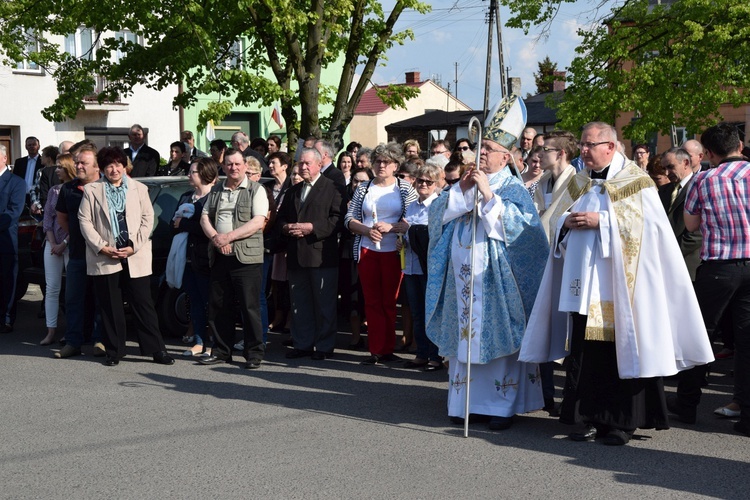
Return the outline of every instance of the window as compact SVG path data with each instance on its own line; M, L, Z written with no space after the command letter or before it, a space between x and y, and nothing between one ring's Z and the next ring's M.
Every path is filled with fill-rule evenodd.
M24 51L24 56L27 57L39 51L39 43L36 35L34 31L29 29L24 31L23 37L25 42ZM39 72L40 68L37 63L26 58L22 61L17 62L16 67L17 70L24 71Z
M217 63L217 69L240 69L241 65L242 45L241 40L238 39L229 47L225 54L224 60Z
M140 37L136 34L129 31L120 31L115 33L115 37L118 41L123 40L126 42L136 44L140 44ZM126 53L119 48L118 48L116 52L116 62L120 62L124 58Z
M64 48L67 53L75 57L87 60L92 60L93 58L94 33L92 29L83 27L77 29L75 33L66 36Z

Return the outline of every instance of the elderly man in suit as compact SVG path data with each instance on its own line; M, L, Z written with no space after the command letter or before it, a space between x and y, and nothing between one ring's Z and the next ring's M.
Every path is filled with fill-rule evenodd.
M671 226L677 239L691 277L691 281L695 282L696 270L700 263L700 253L702 242L702 236L700 231L688 231L685 226L684 219L684 206L686 194L694 179L690 153L683 148L675 147L664 153L661 159L662 166L664 167L671 182L659 188L659 196L666 212Z
M35 137L31 136L26 138L25 143L25 148L28 154L26 156L19 158L14 162L13 173L25 180L27 197L26 202L28 205L29 199L28 194L32 189L35 183L37 171L41 169L43 166L39 153L40 147L40 141Z
M298 168L304 181L290 188L286 195L288 202L284 202L278 215L278 221L289 240L287 251L287 265L292 307L292 338L295 348L285 356L291 359L308 356L321 360L331 356L335 347L337 328L337 313L336 309L337 291L338 253L337 234L341 231L346 206L339 189L331 179L326 177L321 171L323 159L317 149L305 148L301 153Z
M7 151L5 145L0 145L0 333L11 333L13 321L11 313L14 300L16 281L18 270L18 222L22 212L26 190L26 186L22 177L14 176L7 166Z
M146 145L147 135L142 126L138 124L134 124L130 129L128 136L129 138L129 147L124 151L130 159L133 165L133 169L130 174L130 177L146 177L155 175L160 164L160 155L156 150Z

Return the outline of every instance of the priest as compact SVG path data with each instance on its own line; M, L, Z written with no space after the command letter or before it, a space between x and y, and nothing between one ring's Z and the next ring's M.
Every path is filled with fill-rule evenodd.
M579 147L586 169L570 179L560 202L567 209L552 223L556 229L544 275L518 358L525 362L543 362L566 357L567 370L561 419L564 423L581 423L581 429L569 435L573 441L591 441L601 437L606 445L625 445L637 428L669 428L662 377L714 360L688 272L663 210L655 187L646 173L617 151L616 129L606 123L594 122L584 126ZM556 321L563 312L568 321Z
M439 348L440 354L449 358L448 413L453 423L463 423L468 383L470 385L469 413L473 419L489 420L490 430L502 430L511 427L513 415L543 408L543 402L538 365L518 362L517 358L526 323L541 279L548 243L532 201L522 182L506 167L511 158L510 149L524 129L526 113L523 101L514 96L498 104L488 117L479 149L480 155L478 168L469 169L456 184L441 194L430 207L429 224L428 278L426 300L426 328L428 336ZM476 238L472 248L472 217L477 191ZM467 354L467 345L471 341L471 360ZM473 291L469 283L472 272L474 276ZM467 378L467 366L470 362L471 378ZM469 316L469 301L474 304Z

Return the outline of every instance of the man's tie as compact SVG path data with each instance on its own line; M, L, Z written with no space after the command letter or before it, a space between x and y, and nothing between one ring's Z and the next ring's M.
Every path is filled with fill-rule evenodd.
M308 195L310 190L311 190L312 184L308 182L305 182L302 189L301 196L301 201L304 203Z
M671 196L671 200L669 209L672 210L673 207L676 199L677 199L682 188L682 184L677 184L677 185L673 191Z

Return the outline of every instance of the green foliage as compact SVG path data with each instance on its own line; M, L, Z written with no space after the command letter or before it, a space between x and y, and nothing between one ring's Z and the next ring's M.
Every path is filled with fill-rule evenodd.
M672 123L696 132L717 122L719 106L726 103L736 106L749 102L744 90L750 87L750 4L745 0L679 0L668 6L649 7L647 0L628 0L593 30L580 32L584 38L568 71L565 99L559 104L558 115L561 127L573 130L592 120L602 120L612 123L622 112L635 111L638 118L624 128L624 136L640 141L656 131L668 135ZM515 14L513 22L522 27L546 22L563 0L505 0Z
M395 32L394 26L402 12L407 9L422 13L429 12L429 5L418 0L397 0L388 13L377 0L235 0L109 0L105 2L90 0L14 0L0 3L0 58L8 65L29 58L44 67L57 81L59 95L54 104L44 110L45 117L57 121L74 116L83 106L82 98L93 93L95 75L101 75L108 84L99 97L100 101L131 94L135 84L160 89L182 81L183 91L174 100L175 105L192 106L200 95L218 94L219 99L199 115L201 123L224 118L234 104L258 103L268 106L279 100L291 144L295 144L297 135L321 134L321 124L326 125L328 138L339 144L376 66L393 43L401 44L413 37L411 31ZM91 58L72 58L60 48L61 39L46 36L72 34L80 26L90 27L98 34L127 30L146 39L145 46L108 36L99 38ZM344 62L339 85L334 87L321 85L320 76L325 68ZM35 34L39 42L39 52L25 53L27 33ZM320 103L334 103L331 116L320 118L318 110ZM242 53L236 53L236 41L243 39ZM124 55L118 62L112 58L116 50ZM352 89L356 70L360 75L359 83ZM239 67L228 62L242 60Z
M538 72L534 74L535 81L537 92L537 94L552 92L555 78L554 74L557 70L557 63L552 62L547 55L544 60L538 62Z

